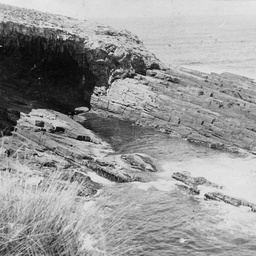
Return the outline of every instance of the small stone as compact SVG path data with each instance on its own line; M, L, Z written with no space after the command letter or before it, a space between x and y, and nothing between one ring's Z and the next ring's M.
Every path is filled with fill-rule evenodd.
M74 114L77 115L79 114L88 112L90 109L87 107L79 107L75 108Z

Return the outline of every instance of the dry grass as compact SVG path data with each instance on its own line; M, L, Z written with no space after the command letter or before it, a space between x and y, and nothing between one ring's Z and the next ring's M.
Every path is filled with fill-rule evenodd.
M11 177L7 177L2 175L0 187L0 255L16 256L21 255L82 255L88 251L84 246L84 242L81 236L82 231L90 232L94 224L91 220L89 215L85 211L82 203L77 202L77 191L78 187L71 183L62 189L54 182L50 183L46 188L37 188L31 187L25 188L18 183Z
M79 184L75 182L71 183L68 182L61 185L56 181L58 177L54 174L40 186L24 186L24 182L20 182L15 175L3 170L0 174L0 256L56 256L75 256L79 255L106 256L137 255L133 253L139 248L133 245L132 240L136 234L135 229L130 230L126 226L126 214L133 205L126 206L113 211L106 210L106 204L110 198L101 198L94 201L88 201L88 198L82 198L77 196L80 189ZM17 165L22 169L22 164Z

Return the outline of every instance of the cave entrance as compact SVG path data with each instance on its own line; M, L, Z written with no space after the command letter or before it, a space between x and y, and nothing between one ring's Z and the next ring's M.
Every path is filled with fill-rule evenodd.
M28 100L31 108L36 107L42 103L49 108L51 108L66 113L73 110L76 106L86 106L90 108L90 99L96 82L96 78L90 70L84 53L78 53L78 49L82 48L74 41L65 42L58 39L51 40L40 37L30 37L17 34L8 36L0 37L0 96L3 100L16 95L21 94L23 98Z

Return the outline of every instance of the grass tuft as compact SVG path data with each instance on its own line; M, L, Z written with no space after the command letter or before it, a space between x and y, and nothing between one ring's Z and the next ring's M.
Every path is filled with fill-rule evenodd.
M114 210L105 206L111 201L111 197L100 196L96 198L80 197L76 195L87 188L75 181L71 183L63 181L61 171L49 172L38 186L37 173L29 168L29 166L21 162L17 157L13 159L4 156L3 146L0 146L2 168L0 172L0 256L81 256L85 255L92 256L107 256L136 255L139 245L134 245L134 239L138 232L133 228L128 227L126 221L128 212L132 209L132 205L121 206Z
M94 223L89 219L91 214L86 213L82 203L77 201L77 191L79 188L78 184L68 184L60 189L59 184L53 181L45 187L25 187L14 179L3 174L0 180L0 255L16 256L21 255L73 255L82 255L88 251L83 244L84 242L81 237L81 233L89 231Z

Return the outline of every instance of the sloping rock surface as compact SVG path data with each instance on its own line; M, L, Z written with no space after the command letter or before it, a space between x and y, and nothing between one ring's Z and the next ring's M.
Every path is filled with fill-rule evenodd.
M147 51L138 37L126 31L120 31L101 25L82 20L4 5L0 4L0 55L1 97L0 111L1 127L12 126L19 117L19 109L27 107L27 112L36 107L45 107L44 103L49 107L61 111L69 111L81 106L91 107L100 114L113 116L134 121L139 125L150 126L162 131L183 137L192 142L206 145L213 148L234 151L240 148L256 153L256 132L255 128L256 120L256 83L252 80L241 76L225 73L219 75L214 73L209 74L180 68L168 68L163 64L151 53ZM11 97L17 94L24 100L11 101Z
M157 70L153 70L147 71L147 76L136 75L133 79L129 78L114 81L105 96L98 94L96 90L92 96L91 104L97 111L102 113L106 112L119 118L132 120L140 125L153 127L167 133L179 135L189 141L201 144L217 149L221 149L236 152L239 147L256 153L256 131L255 127L256 123L256 84L253 80L228 73L224 73L220 75L212 73L210 75L182 69L175 69L171 68L167 71Z
M35 109L28 114L23 113L11 137L4 137L0 140L2 145L0 155L0 160L3 166L2 171L8 171L26 179L34 177L47 178L51 172L60 172L63 180L82 180L86 183L86 188L90 188L95 192L99 187L91 181L88 176L88 172L95 171L98 175L115 182L147 181L152 179L151 172L156 170L155 166L151 158L145 155L140 156L140 154L116 155L109 144L103 141L91 131L85 128L69 117L56 111L43 109Z
M0 127L3 132L5 128L8 135L18 119L20 111L28 113L33 108L44 107L67 113L74 111L75 107L85 106L90 109L91 94L96 86L101 87L103 93L116 78L133 77L135 73L146 74L147 69L159 69L162 64L153 54L147 51L138 37L127 31L119 31L107 26L62 16L0 4Z

